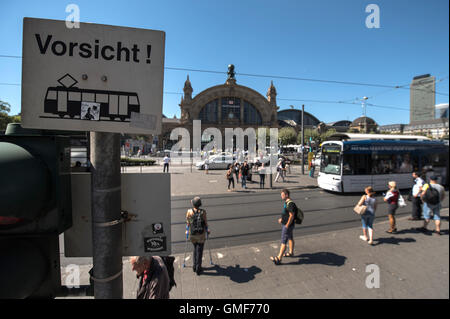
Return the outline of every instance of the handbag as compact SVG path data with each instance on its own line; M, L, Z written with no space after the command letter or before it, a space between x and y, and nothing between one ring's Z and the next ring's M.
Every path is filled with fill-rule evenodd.
M365 205L356 205L353 209L354 212L359 215L363 215L365 212L367 208L367 206Z
M407 205L407 204L403 197L401 196L403 195L399 195L398 203L399 207L406 207Z

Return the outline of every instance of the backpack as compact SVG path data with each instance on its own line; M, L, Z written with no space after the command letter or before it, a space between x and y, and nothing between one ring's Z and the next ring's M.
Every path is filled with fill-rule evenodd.
M288 204L292 203L294 212L295 214L294 218L294 222L297 224L302 224L304 218L304 214L302 210L297 207L295 203L291 200L288 200L286 204L286 205L290 205Z
M440 201L440 195L438 190L434 188L429 184L428 185L427 183L428 187L426 191L422 198L422 199L425 203L433 205L437 205Z
M174 277L174 265L175 257L171 256L161 256L162 261L163 260L168 272L169 278L169 291L171 290L173 286L176 286L176 283Z
M190 225L190 234L193 235L203 234L205 230L205 224L202 215L202 213L205 211L201 209L197 209L196 211L193 210L194 213L191 224Z

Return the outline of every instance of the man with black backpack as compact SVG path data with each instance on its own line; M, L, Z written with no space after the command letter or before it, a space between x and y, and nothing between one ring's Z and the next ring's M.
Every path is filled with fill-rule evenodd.
M426 183L422 188L421 198L424 203L423 209L424 223L424 227L417 229L426 233L428 224L431 219L431 213L433 214L433 218L435 222L436 227L435 232L437 235L441 235L440 228L440 213L441 203L445 197L445 191L444 187L438 184L436 176L430 176L430 183Z
M290 191L284 188L281 192L281 197L284 202L283 210L281 216L282 217L278 219L278 223L282 225L281 243L280 250L278 256L273 256L269 258L274 262L275 266L280 264L283 256L286 257L294 257L294 246L295 244L293 236L293 231L295 227L295 224L301 224L303 220L303 213L290 198ZM285 253L286 247L289 242L289 252Z
M186 234L189 234L190 240L194 246L193 261L193 270L198 276L202 271L202 262L203 250L206 237L206 233L210 234L210 231L208 229L206 210L199 208L202 204L200 197L196 197L190 201L193 207L193 208L188 210L186 216L186 221L187 225L186 229Z

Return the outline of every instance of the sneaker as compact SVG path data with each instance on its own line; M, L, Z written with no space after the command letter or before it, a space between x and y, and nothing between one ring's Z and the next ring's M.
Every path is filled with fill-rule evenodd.
M360 239L364 241L368 241L368 238L362 235L358 237L360 238Z
M370 245L373 245L373 241L368 241L369 246Z

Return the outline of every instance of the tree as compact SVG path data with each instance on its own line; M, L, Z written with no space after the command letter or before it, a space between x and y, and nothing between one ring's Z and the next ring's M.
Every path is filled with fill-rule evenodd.
M310 140L310 139L316 143L317 145L320 144L320 135L316 129L305 129L304 132L304 144L307 145ZM297 137L297 144L301 145L302 144L301 137L301 132L300 132Z
M4 113L6 114L10 112L10 104L6 102L0 100L0 113Z
M21 117L20 115L16 115L12 116L8 115L11 109L9 103L0 100L0 131L4 131L9 123L20 123L21 121Z
M279 130L278 139L280 144L283 145L287 145L296 143L297 138L297 134L294 128L288 127L284 127Z

